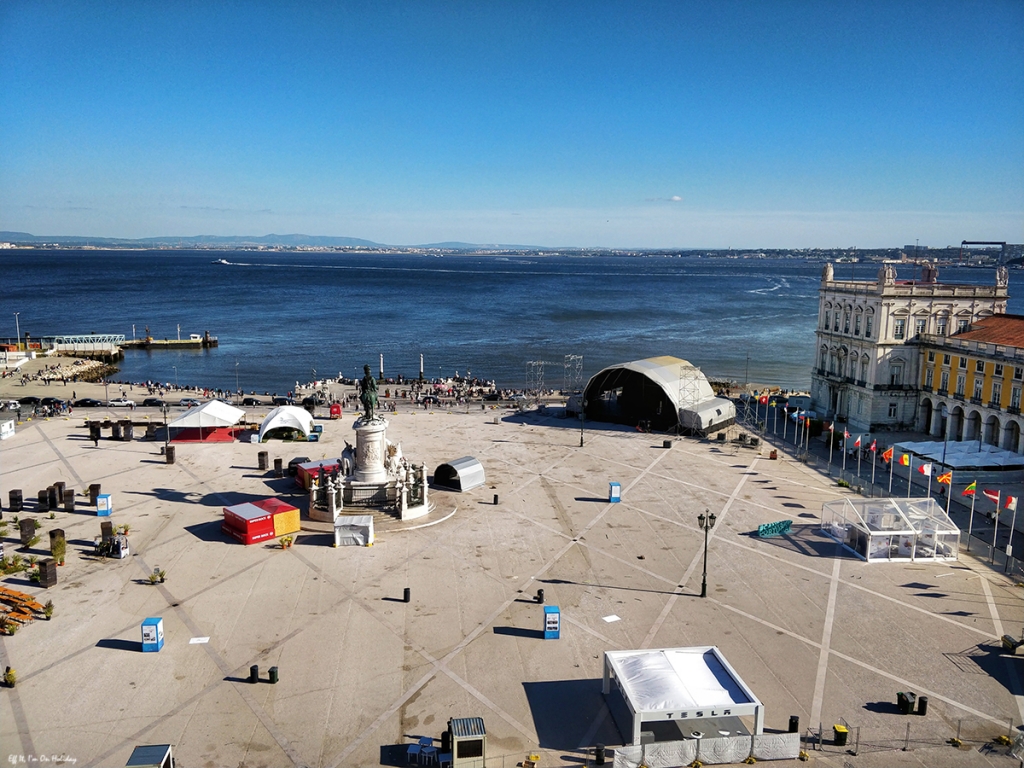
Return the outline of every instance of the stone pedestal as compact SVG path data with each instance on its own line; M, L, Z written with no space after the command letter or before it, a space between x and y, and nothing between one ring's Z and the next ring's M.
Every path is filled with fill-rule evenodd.
M353 479L358 483L386 483L388 479L384 463L386 452L386 431L388 424L387 420L380 418L375 418L368 422L361 418L354 423L354 428L356 432L356 466Z

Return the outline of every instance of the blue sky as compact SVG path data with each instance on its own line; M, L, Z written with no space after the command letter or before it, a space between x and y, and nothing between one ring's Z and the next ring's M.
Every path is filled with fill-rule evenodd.
M395 245L447 241L617 247L771 247L943 245L969 240L1024 240L1024 1L750 2L374 2L368 3L7 0L0 4L0 230L123 237L292 233L357 237Z

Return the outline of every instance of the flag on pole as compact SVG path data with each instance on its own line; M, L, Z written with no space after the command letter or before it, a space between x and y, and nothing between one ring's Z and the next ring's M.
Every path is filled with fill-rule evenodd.
M902 454L900 458L899 463L904 466L910 466L910 456L907 454Z
M861 445L861 437L859 434L857 438L855 441L854 446L855 448L859 448Z
M1016 511L1018 497L1014 496L1008 495L1005 500L1004 509L1008 509L1012 511Z
M777 404L775 400L771 400L773 401L770 401L769 406L774 408Z
M925 463L918 467L918 471L922 474L926 476L930 477L932 473L932 463Z
M952 473L950 470L949 472L936 476L936 481L941 484L951 485L952 479Z
M876 440L873 440L870 446L870 451L872 452L876 452L877 450Z
M850 433L846 430L844 428L844 440L848 440L850 437Z
M830 422L828 426L828 430L831 432L835 431L834 430L834 423Z
M976 492L976 480L964 488L962 492L961 496L974 496Z
M893 458L894 452L893 447L890 447L882 453L882 459L886 462L891 462Z
M759 399L759 404L763 405L767 405L769 401L769 399L767 395L762 395Z
M983 495L998 505L1000 497L1000 492L986 489L983 490Z

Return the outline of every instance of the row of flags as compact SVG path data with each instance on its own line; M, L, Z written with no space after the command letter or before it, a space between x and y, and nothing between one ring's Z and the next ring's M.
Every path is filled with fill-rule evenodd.
M1018 497L1007 494L1003 504L1003 509L1016 512ZM983 489L982 494L999 506L1001 499L1001 491ZM952 471L948 471L935 476L936 482L952 486ZM933 474L933 464L929 462L917 466L917 471L930 478ZM961 496L975 496L977 489L977 482L973 481L962 491ZM882 460L888 463L894 459L894 448L890 447L881 454ZM899 464L903 466L910 466L911 459L909 454L903 453L899 459ZM872 440L869 450L873 452L877 451L877 440ZM861 445L861 437L857 436L853 446L858 449ZM844 442L850 439L851 434L845 429L843 433ZM830 423L828 427L829 431L833 433L834 425Z

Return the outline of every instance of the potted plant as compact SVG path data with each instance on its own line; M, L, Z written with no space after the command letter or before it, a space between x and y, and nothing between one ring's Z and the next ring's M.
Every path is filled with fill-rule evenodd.
M166 570L160 569L155 573L158 577L160 583L164 583L166 578Z
M11 688L15 687L17 678L15 670L8 666L7 666L3 677L3 681L5 685Z
M65 539L61 538L54 541L51 547L51 555L58 565L64 565L66 553L66 543Z
M122 535L128 536L131 526L127 522L120 527L120 531Z
M295 537L289 536L285 536L280 539L282 549L286 549L292 546L293 541Z
M150 583L154 585L158 583L160 578L158 573L155 571L147 576Z
M44 605L43 610L44 615L47 620L51 620L54 610L54 604L52 600L48 600Z

